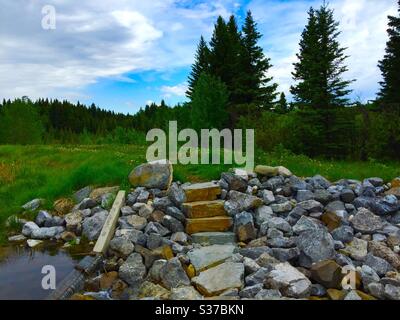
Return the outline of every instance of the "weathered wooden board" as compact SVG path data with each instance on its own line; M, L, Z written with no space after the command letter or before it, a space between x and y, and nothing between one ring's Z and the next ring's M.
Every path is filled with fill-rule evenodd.
M102 229L101 233L94 247L93 252L98 253L105 253L108 247L110 241L114 235L115 230L116 226L119 216L121 207L124 205L125 199L125 191L121 190L118 193L104 225Z

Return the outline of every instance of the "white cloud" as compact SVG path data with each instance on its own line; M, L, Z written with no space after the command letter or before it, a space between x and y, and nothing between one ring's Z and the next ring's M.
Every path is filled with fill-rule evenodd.
M161 92L162 92L164 97L167 98L169 98L173 96L184 97L187 90L187 83L185 82L183 83L181 83L174 86L162 86L161 88Z

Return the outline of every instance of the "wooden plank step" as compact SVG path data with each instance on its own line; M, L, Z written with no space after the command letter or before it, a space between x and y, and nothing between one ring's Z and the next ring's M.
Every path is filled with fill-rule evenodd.
M218 195L222 194L221 193L221 188L218 184L211 182L207 182L203 183L199 183L193 184L187 186L183 186L182 188L184 192L186 197L185 202L204 201L211 201L217 199Z
M215 232L219 231L221 232L226 231L230 229L233 223L232 217L222 216L216 217L202 218L186 219L186 233L191 234L201 232Z
M185 203L184 202L182 206L184 212L188 218L202 218L220 216L226 216L228 215L224 208L224 200L214 200L212 201L200 201Z
M93 252L98 253L105 253L108 247L110 241L114 235L115 229L118 219L120 212L121 207L125 204L125 191L119 191L116 197L112 207L103 226L102 230L93 250Z

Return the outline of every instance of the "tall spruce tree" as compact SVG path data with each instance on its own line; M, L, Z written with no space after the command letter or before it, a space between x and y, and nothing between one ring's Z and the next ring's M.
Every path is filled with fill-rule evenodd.
M400 109L400 0L398 1L399 9L398 7L399 17L389 16L389 27L387 31L389 36L389 39L387 43L385 57L378 63L384 80L380 82L381 88L378 97L385 104L392 105L397 105L397 108Z
M209 71L209 50L206 42L202 36L201 36L197 49L195 56L195 61L193 65L192 64L192 69L190 74L188 78L188 88L186 92L187 97L191 100L196 83L200 77L201 73Z
M258 107L270 108L273 104L277 96L277 84L272 83L273 78L266 75L272 66L269 58L265 57L263 50L258 44L258 42L262 36L260 32L257 29L257 25L253 18L251 11L248 11L246 17L242 30L242 43L243 47L242 68L243 71L241 75L242 79L242 88L243 98L242 103L253 104Z
M338 30L339 23L334 20L333 11L324 4L319 10L309 9L308 23L303 32L300 44L300 52L296 55L299 61L294 64L295 69L293 73L293 79L298 83L291 87L291 91L294 96L296 103L301 107L309 107L318 109L325 108L330 108L345 105L348 101L347 95L352 91L347 88L352 81L342 80L342 75L348 70L344 63L347 57L344 53L345 48L341 47L338 38L340 34Z
M300 110L298 114L298 137L302 139L304 152L312 156L323 155L329 157L338 157L345 154L345 150L350 147L346 144L349 140L343 137L343 129L350 128L351 124L343 119L341 108L348 103L348 94L352 91L347 88L352 81L343 80L342 75L348 70L344 63L347 57L344 53L345 49L341 47L338 38L340 34L338 30L338 22L334 21L333 11L325 4L317 10L309 9L308 23L303 31L300 43L300 52L297 56L299 61L294 64L295 69L292 75L297 84L291 87L291 92L294 97L297 106Z

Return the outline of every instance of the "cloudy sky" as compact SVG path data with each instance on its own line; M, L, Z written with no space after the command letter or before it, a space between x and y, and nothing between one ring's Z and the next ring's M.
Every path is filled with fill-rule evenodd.
M191 0L82 0L78 1L64 0L1 0L0 17L0 98L12 98L26 95L33 99L41 97L57 98L96 104L104 108L126 113L133 113L150 101L158 102L164 98L169 105L185 100L186 80L200 34L210 38L217 15L225 17L235 13L240 24L247 9L251 10L264 36L260 43L274 66L270 72L279 84L279 90L287 93L291 83L292 64L295 60L300 35L306 22L308 7L321 5L322 0L219 0L213 1ZM345 77L358 80L352 85L354 91L352 97L363 101L374 98L380 78L377 62L383 55L386 41L387 15L397 13L397 0L329 0L330 6L335 9L335 16L340 22L341 42L347 48L349 71ZM43 29L42 23L47 11L42 11L45 5L52 5L56 11L56 29Z

